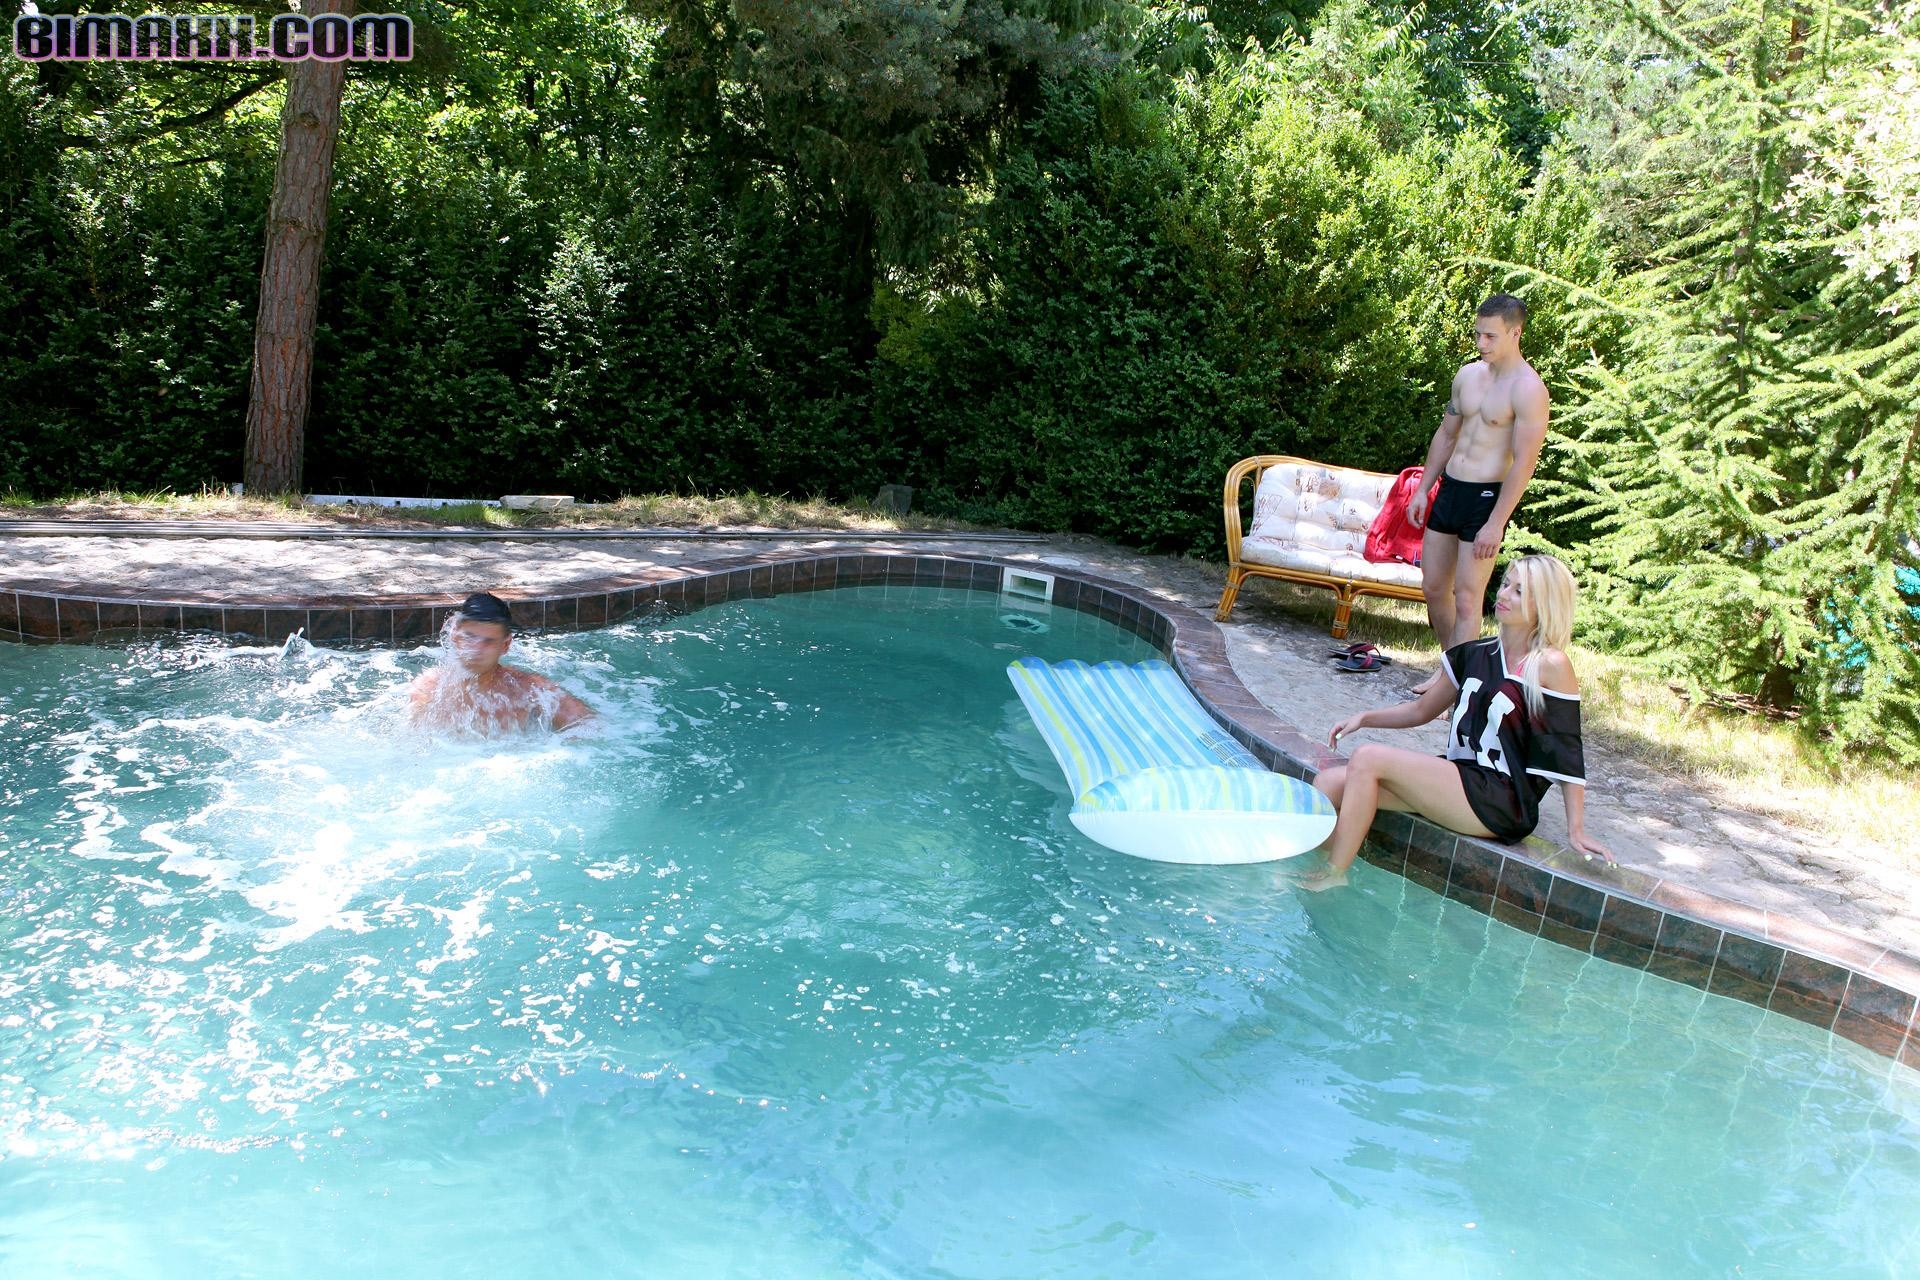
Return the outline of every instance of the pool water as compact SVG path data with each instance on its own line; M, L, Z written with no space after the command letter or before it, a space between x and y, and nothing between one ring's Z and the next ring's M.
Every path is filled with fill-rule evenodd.
M437 653L237 649L202 641L106 648L0 646L0 1268L5 1277L642 1276L1898 1276L1920 1270L1920 1091L1913 1074L1810 1027L1535 940L1364 864L1348 890L1304 897L1285 887L1285 865L1201 869L1126 859L1076 834L1063 781L1003 674L1014 656L1141 659L1143 643L1099 620L937 589L863 588L758 601L517 644L510 659L560 679L601 710L598 733L487 742L425 740L406 727L404 687Z

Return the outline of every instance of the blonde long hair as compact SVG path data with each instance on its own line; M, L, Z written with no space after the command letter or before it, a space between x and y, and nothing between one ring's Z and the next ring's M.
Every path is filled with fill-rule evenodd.
M1576 602L1576 583L1567 565L1551 555L1533 554L1511 563L1506 573L1519 592L1521 613L1527 624L1527 649L1518 669L1529 714L1537 720L1544 715L1544 698L1539 681L1539 660L1544 649L1564 649L1569 643Z

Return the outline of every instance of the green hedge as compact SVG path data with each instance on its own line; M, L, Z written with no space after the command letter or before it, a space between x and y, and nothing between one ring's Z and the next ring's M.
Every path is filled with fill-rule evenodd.
M1254 453L1287 453L1392 471L1421 461L1455 370L1472 356L1472 310L1502 279L1465 260L1535 254L1544 268L1578 275L1596 270L1577 199L1553 181L1530 193L1520 166L1483 138L1389 152L1354 113L1272 82L1220 81L1159 101L1130 79L1081 84L1058 96L1032 130L1029 150L1005 168L976 243L984 286L971 295L892 300L874 388L881 414L919 425L925 450L913 475L929 508L986 521L1099 534L1158 549L1220 551L1219 484L1232 460ZM1570 356L1566 332L1546 313L1529 324L1526 347L1549 380Z
M305 471L308 489L468 496L558 488L588 498L688 488L863 496L888 479L915 484L921 509L1020 526L1093 532L1156 549L1218 551L1217 492L1227 465L1250 452L1289 452L1388 471L1418 461L1469 340L1473 305L1502 281L1467 258L1516 257L1576 278L1595 269L1580 204L1477 135L1389 147L1360 113L1288 79L1285 67L1256 64L1179 85L1128 69L1060 83L1008 146L958 251L930 270L884 277L876 298L850 285L851 230L801 213L803 199L774 171L722 197L697 180L698 169L641 136L619 157L560 148L492 157L492 135L433 138L363 108L339 155ZM103 487L188 489L237 477L262 222L271 174L270 133L221 164L144 168L55 151L11 80L0 131L24 162L1 176L0 322L41 339L0 349L0 486L41 493ZM1527 347L1551 381L1569 343L1550 313L1530 325Z
M264 202L271 171L241 157L221 167L155 167L132 189L114 160L91 152L56 152L50 128L15 91L0 97L0 225L0 376L0 487L45 494L106 487L194 487L239 472Z

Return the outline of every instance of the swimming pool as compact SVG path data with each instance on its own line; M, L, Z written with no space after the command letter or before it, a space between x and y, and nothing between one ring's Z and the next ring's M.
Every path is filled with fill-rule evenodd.
M1141 658L1142 642L1085 614L1017 608L968 592L864 588L721 605L692 615L522 643L519 659L587 693L610 727L597 739L421 743L400 725L400 688L428 652L234 649L202 641L112 649L0 646L8 748L0 760L0 1265L8 1275L718 1274L723 1275L1887 1275L1920 1266L1920 1095L1911 1073L1808 1026L1533 939L1366 865L1349 891L1303 899L1274 867L1192 868L1125 860L1075 833L1064 784L1003 675L1013 656Z

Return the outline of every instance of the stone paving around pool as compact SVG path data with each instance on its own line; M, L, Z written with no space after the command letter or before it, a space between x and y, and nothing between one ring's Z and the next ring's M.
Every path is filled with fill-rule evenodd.
M425 594L458 596L480 588L525 595L562 593L569 585L680 566L697 573L702 564L774 551L830 555L849 549L999 558L1101 577L1147 590L1210 616L1221 587L1221 570L1201 562L1142 555L1084 537L1039 537L988 542L848 534L610 540L489 541L329 539L258 540L142 537L131 527L127 536L0 536L0 590L147 599L208 593L230 601L299 600L313 602ZM1669 777L1589 743L1588 830L1615 851L1624 867L1675 888L1698 890L1763 912L1842 930L1882 947L1920 956L1920 877L1896 870L1891 858L1867 859L1769 818L1720 805ZM1422 673L1395 667L1362 677L1333 673L1324 658L1330 643L1324 626L1303 626L1262 608L1258 587L1244 593L1233 622L1220 627L1233 672L1261 703L1313 739L1356 709L1399 701ZM1531 852L1548 857L1565 836L1560 801L1550 795ZM1359 737L1440 751L1445 731L1439 723L1417 731L1369 731Z

